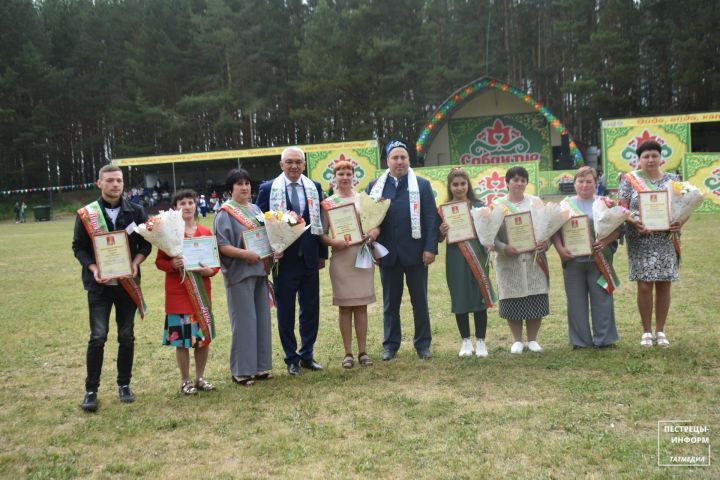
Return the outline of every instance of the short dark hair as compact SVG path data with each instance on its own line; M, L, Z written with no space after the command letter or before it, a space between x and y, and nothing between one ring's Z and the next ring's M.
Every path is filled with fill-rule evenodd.
M636 155L639 157L646 151L650 150L654 150L662 154L662 146L657 141L653 140L647 140L642 143L637 147L636 151Z
M172 197L171 202L172 208L176 208L178 202L182 200L187 198L191 198L197 203L198 194L194 190L190 189L185 189L177 191Z
M231 170L228 174L225 181L225 185L227 192L231 193L233 190L233 186L241 180L245 180L248 182L252 182L248 172L245 169L239 168Z
M506 172L505 179L507 183L516 176L520 176L529 182L529 176L528 172L524 167L520 166L515 166L510 168Z
M451 184L454 179L459 177L465 179L467 183L468 187L467 198L472 202L477 202L478 200L476 196L469 177L468 173L460 167L453 167L450 171L447 178L447 201L451 201L453 197L451 189Z
M107 164L100 168L98 172L98 180L101 180L104 174L106 173L119 171L122 172L121 168L119 166L112 164Z

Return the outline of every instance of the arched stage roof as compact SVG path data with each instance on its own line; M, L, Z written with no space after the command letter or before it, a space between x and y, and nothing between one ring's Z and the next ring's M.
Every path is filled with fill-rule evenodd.
M584 163L583 156L569 132L563 124L548 108L528 94L510 85L488 77L481 77L458 89L443 102L434 112L430 120L420 134L416 143L417 156L424 156L430 144L438 131L458 109L479 94L490 89L494 89L511 94L520 99L544 115L550 125L562 136L568 136L570 152L578 166Z

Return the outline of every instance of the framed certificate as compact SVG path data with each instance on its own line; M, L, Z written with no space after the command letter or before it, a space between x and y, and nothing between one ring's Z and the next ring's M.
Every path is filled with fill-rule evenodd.
M640 214L641 220L646 229L653 231L667 231L670 229L669 198L667 191L647 191L638 193Z
M564 246L567 248L573 257L586 256L592 255L593 251L592 244L592 239L590 231L590 224L587 214L570 218L561 228L562 232Z
M262 258L267 258L273 254L265 227L260 227L252 230L246 230L242 232L244 248L257 253Z
M339 239L344 239L349 245L361 243L363 239L360 223L354 203L344 205L328 209L327 213L330 225L330 230L332 238Z
M529 212L523 212L519 213L506 215L504 219L504 226L509 245L511 245L521 253L530 252L536 250L536 244L533 227L531 213Z
M440 214L444 221L449 227L447 235L447 240L448 244L452 244L476 238L472 219L467 202L461 201L456 202L452 202L440 205Z
M220 267L219 254L215 236L203 236L199 237L185 238L183 241L183 253L182 253L185 269L192 271L201 269L205 267L216 268Z
M103 234L97 234L92 237L96 263L99 270L99 276L103 279L111 279L132 276L132 272L128 237L126 231L122 230Z

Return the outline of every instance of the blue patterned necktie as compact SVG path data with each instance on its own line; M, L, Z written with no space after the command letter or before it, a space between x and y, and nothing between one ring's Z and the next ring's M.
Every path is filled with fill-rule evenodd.
M297 191L298 183L294 182L290 184L291 190L290 195L290 199L294 210L296 214L300 215L302 214L300 206L299 196Z

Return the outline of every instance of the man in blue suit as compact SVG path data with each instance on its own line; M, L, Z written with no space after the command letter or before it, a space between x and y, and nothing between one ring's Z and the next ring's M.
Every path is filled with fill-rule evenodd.
M389 250L388 254L380 260L380 272L383 289L384 311L384 346L383 360L388 361L394 358L401 342L400 307L404 288L403 279L407 282L413 309L415 332L414 345L420 359L428 359L432 356L430 351L431 333L427 294L428 266L433 263L437 250L438 234L436 226L436 205L430 182L420 177L416 177L410 166L407 146L399 141L392 141L386 146L388 170L378 179L370 183L368 190L371 196L389 199L391 203L385 218L380 227L380 234L376 240Z
M322 227L320 221L320 206L323 196L320 184L309 179L303 175L306 165L304 151L297 147L289 147L282 151L280 165L283 173L273 180L261 184L256 203L263 211L273 210L292 211L303 217L306 223L312 227L284 251L279 266L279 273L274 278L275 297L277 310L279 336L285 353L285 361L289 375L298 376L302 374L302 368L315 371L323 368L314 358L313 351L319 325L319 270L323 268L328 255L327 247L321 244ZM299 351L295 334L295 307L296 295L300 306L299 319L299 331L301 339L301 346Z

